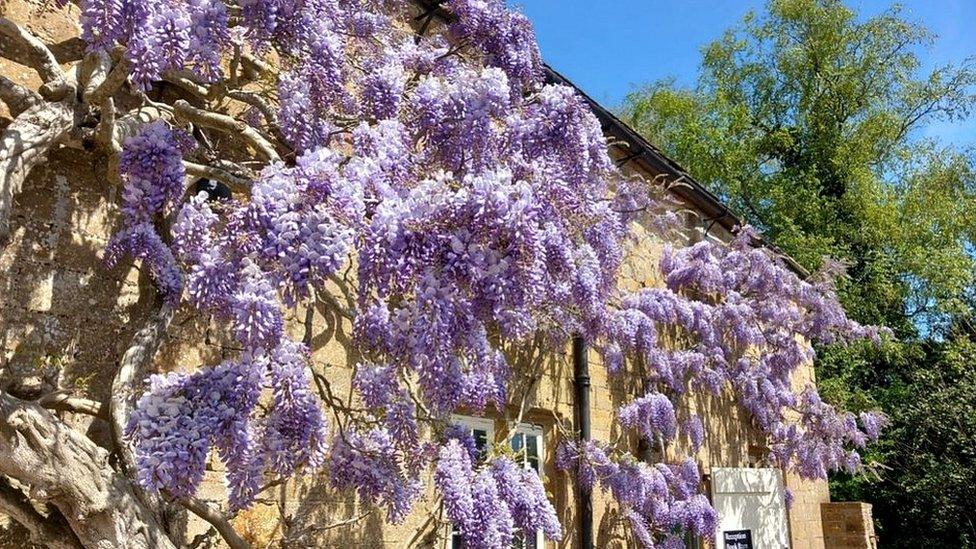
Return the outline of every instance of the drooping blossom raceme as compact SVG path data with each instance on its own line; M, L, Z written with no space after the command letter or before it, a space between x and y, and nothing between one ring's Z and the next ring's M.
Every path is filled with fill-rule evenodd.
M180 150L174 133L163 121L155 121L143 127L138 134L126 140L119 161L119 172L124 183L122 200L123 204L122 209L127 224L135 224L149 221L183 194L185 173Z
M813 343L830 343L860 339L878 340L878 329L861 326L848 319L838 304L830 286L803 281L765 250L751 247L752 233L744 229L729 248L706 241L679 251L666 250L660 264L668 287L644 290L625 299L623 305L630 313L613 315L607 333L626 351L643 357L649 371L648 378L680 396L693 387L716 393L731 384L742 406L751 413L758 427L770 438L771 456L776 464L790 468L807 478L825 478L828 471L837 469L856 470L860 461L855 448L863 447L883 420L868 412L859 423L853 415L841 413L822 401L811 386L798 395L792 388L793 375L813 359ZM659 329L678 329L692 337L693 345L685 349L669 350L659 340ZM642 399L623 407L620 418L625 425L644 428L648 422L635 420ZM799 420L793 420L788 412L799 412ZM702 295L708 299L691 299L686 295Z
M190 20L189 29L189 49L187 63L208 82L217 81L222 76L221 65L221 48L231 44L230 32L228 25L228 14L225 4L219 0L187 0L187 6Z
M332 483L338 488L355 489L363 501L384 506L387 511L387 519L396 525L404 520L421 492L421 481L406 476L393 437L384 429L378 428L365 432L347 431L342 435L333 439L330 463Z
M154 491L165 490L178 498L193 495L202 478L209 450L214 447L226 467L232 507L239 508L249 506L260 489L265 474L289 475L297 466L316 466L324 459L326 428L318 405L308 393L304 371L307 367L307 350L300 344L284 340L281 346L270 353L246 354L240 361L230 361L189 374L177 373L151 376L149 390L138 401L125 432L136 446L141 484ZM267 417L258 418L257 405L262 389L270 387L274 395Z
M184 196L184 159L207 163L213 150L212 128L185 133L154 121L125 143L121 159L123 226L105 253L110 265L129 255L142 261L172 306L187 295L187 306L236 338L243 348L240 359L192 373L153 379L140 404L132 431L143 485L185 497L195 490L210 447L227 463L232 503L239 507L252 501L265 478L325 464L335 487L356 491L363 502L384 507L390 522L405 521L431 468L449 520L475 546L506 547L521 529L560 539L561 531L540 479L500 455L482 465L471 437L447 426L456 411L506 413L512 403L509 388L522 365L510 358L531 345L561 350L573 335L582 335L600 352L611 375L639 370L645 389L617 411L621 425L658 446L686 440L694 451L704 442L704 425L679 402L691 392L732 393L768 439L773 463L819 479L830 470L859 468L857 448L876 438L885 419L868 413L855 418L822 402L814 391L794 392L792 376L815 356L812 345L878 338L877 330L847 320L827 277L802 281L754 242L747 230L731 247L706 242L666 252L660 266L665 286L628 293L617 285L635 221L663 232L681 223L674 211L658 216L647 187L617 173L599 122L573 87L547 83L530 22L499 0L445 1L446 29L433 29L416 19L410 2L383 0L82 0L82 32L92 51L123 48L132 83L146 91L162 78L178 78L260 96L244 121L275 142L283 161L257 167L248 190L221 202ZM626 449L592 442L560 445L556 460L586 486L606 489L618 502L634 536L648 546L677 547L684 532L712 535L716 515L700 492L694 463L644 464ZM286 311L324 308L352 326L349 344L355 351L354 403L331 407L341 419L328 440L320 403L311 391L308 350L286 338ZM250 394L263 389L267 402L257 407ZM248 391L228 393L232 377Z
M126 45L125 55L131 66L131 78L140 88L147 89L166 72L192 67L207 81L215 81L219 75L221 54L230 44L226 7L222 2L215 0L192 0L188 2L165 0L84 0L81 4L82 38L88 42L90 50L109 51L114 45Z
M634 536L645 546L654 547L672 531L686 531L705 538L712 538L717 524L717 514L700 490L700 478L697 466L693 461L687 460L677 465L649 464L638 460L626 451L615 457L607 446L587 441L582 446L572 441L564 441L557 452L557 467L577 474L585 487L594 488L597 484L602 490L610 492L622 508L622 515L627 518Z
M589 440L579 444L571 443L560 444L557 449L555 462L558 469L566 471L575 471L580 487L591 492L594 487L606 477L611 476L616 470L616 464L610 460L608 447L600 442Z
M480 453L475 439L470 429L462 425L453 423L445 430L444 437L445 442L452 440L456 440L464 449L468 454L469 458L472 463L476 462L480 457Z
M474 506L474 512L467 529L468 535L465 536L466 544L476 548L489 548L510 546L516 533L514 521L508 503L500 496L496 482L488 470L482 470L475 475L470 487Z
M449 440L440 450L435 473L435 484L439 489L443 499L445 512L462 536L467 532L477 532L477 525L475 519L475 504L470 485L473 474L472 461L470 453L458 440Z
M705 435L704 426L700 417L696 415L688 418L682 422L680 431L687 436L693 451L696 452L700 449L704 441Z
M160 291L170 305L177 305L181 299L183 288L183 276L170 249L162 240L151 223L142 222L122 230L114 235L106 247L104 256L107 267L112 268L119 264L123 257L131 257L139 260L146 266Z
M309 380L306 373L308 362L308 350L304 345L284 339L271 356L268 379L272 390L274 403L271 412L263 419L264 451L270 467L277 475L288 476L300 465L315 467L321 464L326 452L327 432L326 424L316 397L311 394Z
M521 13L509 10L501 0L449 0L445 6L458 17L451 26L451 30L460 40L471 40L484 55L489 66L501 68L512 82L515 93L520 93L524 90L533 90L541 84L542 76L542 61L530 21Z
M187 203L182 206L171 228L174 244L174 254L184 262L195 262L203 254L212 254L216 243L216 230L221 220L208 203L208 195L204 190L190 198Z
M125 256L139 260L146 266L160 291L170 306L176 306L182 298L185 278L170 248L158 233L153 222L183 195L185 173L180 142L181 132L172 130L165 122L157 120L144 126L139 133L126 139L122 153L119 158L119 174L124 184L122 195L123 228L113 236L105 251L105 262L109 268L116 267Z
M533 470L521 467L507 457L502 456L493 460L489 466L500 496L508 506L516 526L524 532L534 533L540 529L548 539L558 541L562 539L562 529L554 508L547 498L544 486L538 474Z
M277 345L283 334L283 321L277 292L266 274L255 264L249 261L244 264L241 276L241 283L229 300L235 335L240 342L249 348L271 348Z
M667 397L659 393L650 393L620 408L618 412L618 418L622 426L629 429L637 429L650 441L656 441L658 436L665 441L671 441L676 436L678 427L674 406Z
M390 365L375 365L367 363L359 365L352 383L361 396L365 406L373 410L376 415L382 417L385 427L402 453L404 463L415 467L417 456L414 452L417 447L419 426L417 421L415 405L406 389L402 385L397 377L397 369Z
M457 533L464 538L465 546L484 548L509 547L517 531L534 532L540 529L547 538L556 541L562 539L562 529L552 505L548 500L542 482L534 471L523 469L507 457L501 456L477 470L473 468L470 450L458 438L450 438L440 449L433 481L443 497L445 512L455 526Z
M188 375L175 373L152 376L151 390L140 398L130 419L126 434L134 441L138 451L141 479L144 485L156 491L164 489L178 497L192 495L202 479L208 451L215 444L220 446L232 475L250 469L252 460L261 458L254 450L254 434L246 421L257 402L263 380L262 361L229 362ZM247 505L246 497L253 497L254 490L243 487L243 478L232 484L231 500L237 505Z

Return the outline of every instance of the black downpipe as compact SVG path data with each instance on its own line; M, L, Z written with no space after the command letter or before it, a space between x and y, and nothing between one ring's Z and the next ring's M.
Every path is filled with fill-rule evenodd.
M574 402L576 426L581 442L590 440L591 435L590 412L590 379L588 369L588 362L586 341L583 337L579 336L573 338L573 352L575 397ZM593 527L592 502L590 490L583 488L577 479L577 484L580 549L593 549L592 525Z

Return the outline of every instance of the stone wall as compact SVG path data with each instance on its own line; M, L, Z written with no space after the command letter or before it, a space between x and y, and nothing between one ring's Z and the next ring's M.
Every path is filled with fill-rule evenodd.
M821 514L823 522L823 535L826 546L832 549L877 549L878 541L874 528L871 505L861 502L833 502L821 504Z
M833 545L826 542L820 509L830 499L828 483L824 481L811 481L802 479L795 474L789 473L786 477L786 485L794 493L794 502L788 511L791 543L793 549L821 549L828 548L833 549Z
M104 400L119 359L133 334L147 316L154 289L137 268L127 265L108 271L101 262L101 251L119 221L118 190L104 178L105 159L77 150L56 150L46 165L32 173L13 206L12 239L0 255L0 387L39 393L59 387L93 399ZM431 490L402 525L387 525L383 511L361 507L353 495L332 491L326 470L295 479L264 494L267 501L240 515L234 522L246 537L260 546L281 535L283 519L312 528L310 537L294 540L294 546L337 547L431 546L446 532ZM558 440L557 423L573 424L573 370L569 348L544 360L542 380L533 389L526 421L544 426L547 452L545 479L567 533L559 547L576 547L576 497L570 476L555 470L551 456ZM699 395L681 402L681 414L698 413L705 418L706 442L695 457L707 476L712 466L745 467L760 465L764 442L733 398ZM233 356L235 349L207 319L182 311L154 363L158 371L189 370ZM352 370L358 359L350 343L350 324L320 302L312 312L311 332L315 367L325 373L336 395L349 395ZM61 12L41 11L40 4L19 0L0 1L5 13L40 35L66 59L78 57L74 5ZM593 437L607 441L620 434L612 413L635 392L639 380L625 375L610 381L597 354L591 353ZM790 515L792 540L796 547L823 548L819 504L828 499L826 483L803 483L789 476L787 482L797 497ZM621 284L631 289L659 285L657 262L664 244L643 224L634 225L637 237L621 273ZM598 547L632 547L615 507L606 495L594 493L594 530ZM219 503L225 494L219 460L214 460L201 494ZM100 443L109 443L104 425L85 417L65 417ZM36 77L24 67L0 60L1 73L36 88ZM288 311L288 329L297 340L304 337L306 310ZM24 547L13 525L0 533L0 547ZM687 441L680 440L668 449L665 459L677 459L691 452ZM689 216L687 231L679 245L701 237L700 222ZM188 535L202 532L202 523L190 521ZM361 517L347 526L325 529L321 527ZM0 110L0 129L10 122L5 111ZM812 370L797 382L812 382ZM505 432L501 422L495 432Z

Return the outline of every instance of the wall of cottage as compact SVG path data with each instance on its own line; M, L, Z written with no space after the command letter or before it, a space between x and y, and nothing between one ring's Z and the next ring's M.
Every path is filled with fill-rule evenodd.
M154 291L146 276L133 267L104 268L100 254L120 219L117 203L119 190L104 179L105 159L80 150L62 149L52 152L48 163L33 172L14 204L12 240L0 253L0 387L36 395L60 387L97 400L105 400L119 357L149 311ZM283 514L291 519L291 532L304 529L309 536L293 540L296 546L372 547L443 544L444 526L431 490L402 525L386 525L382 511L374 511L347 526L323 529L327 525L360 517L369 510L358 504L354 496L331 491L326 470L275 487L263 502L238 516L234 523L250 540L262 544L281 535ZM553 546L572 547L576 545L576 500L571 477L555 470L552 455L558 441L557 424L573 425L573 369L569 348L544 361L543 375L533 391L525 421L545 426L545 480L567 532L564 541ZM699 396L682 402L682 413L698 413L706 420L706 443L695 456L706 476L712 466L745 467L759 465L764 443L740 408L728 397ZM235 356L235 345L205 319L183 311L176 321L154 364L159 371L188 370ZM359 360L350 343L350 325L321 303L312 314L312 343L315 366L327 376L336 395L348 395L353 365ZM69 5L68 12L41 12L39 0L10 0L0 8L52 44L61 59L77 58L81 47L72 18L77 8ZM593 438L610 441L620 433L613 419L614 410L635 394L635 378L608 379L598 354L590 352ZM797 548L823 548L819 503L830 500L826 483L802 482L788 474L787 483L797 496L790 515L791 538ZM657 262L664 244L643 225L636 225L636 241L621 272L621 283L630 289L659 285ZM594 530L598 547L632 547L610 497L597 491L594 495ZM219 461L215 460L201 493L206 498L221 502L225 493ZM106 425L87 417L67 415L67 419L98 441L108 444ZM35 87L38 83L30 69L0 59L0 73ZM22 531L0 518L0 547L24 547ZM297 340L304 336L306 310L289 311L288 329ZM678 459L690 451L686 440L669 447L666 459ZM202 523L191 520L186 529L191 536L204 530ZM9 116L0 105L0 130L9 123ZM811 368L798 383L813 381ZM505 433L501 422L495 432Z

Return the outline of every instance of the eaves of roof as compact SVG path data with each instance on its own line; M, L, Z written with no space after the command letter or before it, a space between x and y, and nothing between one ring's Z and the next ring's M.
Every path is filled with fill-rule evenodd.
M611 138L611 146L622 147L626 163L636 163L641 165L645 172L658 176L664 176L670 184L669 190L703 214L705 222L718 224L733 233L741 223L740 219L716 196L700 184L678 164L653 145L569 80L549 66L545 65L546 80L550 83L572 87L586 102L601 124L604 134Z

